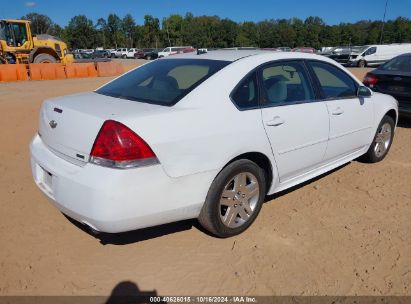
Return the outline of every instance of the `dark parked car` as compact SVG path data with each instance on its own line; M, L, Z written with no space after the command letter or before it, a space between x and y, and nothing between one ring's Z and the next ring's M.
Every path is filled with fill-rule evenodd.
M136 60L137 59L143 59L150 60L157 59L158 57L158 53L160 50L161 49L150 48L146 48L139 50L135 55Z
M73 53L74 58L75 62L79 63L96 62L102 62L111 61L111 59L107 57L100 53L104 51L94 51L93 53L83 52L77 52ZM97 56L101 56L96 58L96 52L100 52L99 53Z
M397 99L399 103L399 112L403 115L411 116L411 53L407 53L396 57L387 62L376 69L366 74L364 78L363 83L374 91L391 95Z
M91 54L92 56L92 58L109 58L111 56L110 52L109 52L106 50L96 50Z
M144 59L149 60L157 59L158 57L158 52L159 50L152 48L145 48L144 50L143 48L144 55Z

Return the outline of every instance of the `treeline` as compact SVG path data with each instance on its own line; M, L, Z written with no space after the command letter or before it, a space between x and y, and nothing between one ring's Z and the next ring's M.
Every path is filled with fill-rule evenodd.
M177 15L172 15L162 20L150 15L145 15L143 25L138 25L130 14L121 18L115 14L110 14L107 19L101 18L95 23L84 15L74 16L64 28L54 23L48 16L35 13L31 13L21 17L32 21L32 31L36 34L50 34L61 38L68 43L70 48L89 48L102 47L106 48L129 47L163 47L171 45L191 45L198 48L204 47L211 48L242 46L254 46L264 48L268 48L284 46L293 47L306 46L318 49L324 46L379 44L383 25L381 21L361 21L354 23L343 23L336 25L329 26L319 17L309 17L303 20L297 18L287 19L266 20L259 22L235 22L229 19L222 19L216 16L194 16L189 12L185 16ZM411 19L400 17L394 20L390 20L385 23L382 39L382 43L398 43L411 42Z

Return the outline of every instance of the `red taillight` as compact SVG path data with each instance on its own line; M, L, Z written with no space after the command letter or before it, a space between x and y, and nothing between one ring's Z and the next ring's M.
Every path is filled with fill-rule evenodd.
M110 167L123 168L128 168L158 163L156 156L146 142L129 128L119 122L111 120L105 121L96 138L90 154L90 161L96 164Z
M373 87L373 86L377 84L378 80L378 79L375 75L368 73L367 73L363 80L363 82L365 85Z

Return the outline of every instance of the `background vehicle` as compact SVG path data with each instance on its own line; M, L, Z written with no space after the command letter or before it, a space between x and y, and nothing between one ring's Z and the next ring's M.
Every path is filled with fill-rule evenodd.
M32 36L30 26L30 22L26 20L18 20L6 19L4 20L0 20L0 63L48 63L61 62L64 64L69 63L73 61L73 56L68 51L66 43L55 37L48 35L42 35Z
M138 50L138 51L134 53L134 58L137 59L144 59L144 55L145 55L144 51L141 49Z
M290 52L291 50L291 48L289 47L278 47L277 49L284 52Z
M158 57L158 52L164 50L162 49L148 48L144 48L135 54L135 58L138 59L143 59L150 60L157 59Z
M175 46L173 47L168 47L164 49L160 52L158 52L158 56L159 58L164 57L171 56L169 55L175 54L180 50L182 49L193 48L192 46Z
M196 49L195 49L191 47L187 48L184 48L177 51L176 53L170 54L170 56L174 55L187 53L196 52Z
M135 58L135 54L139 52L141 50L136 48L135 48L132 48L128 49L126 54L126 58Z
M314 54L316 53L316 51L314 48L306 47L297 47L299 48L295 48L290 51L295 52L309 53Z
M74 62L80 63L93 62L103 62L112 61L109 57L109 53L105 51L96 51L92 53L81 51L75 51L77 52L73 52L74 60Z
M347 64L350 58L351 53L356 50L357 47L340 46L338 47L332 48L332 49L326 52L321 54L322 55L332 59L343 65Z
M398 111L395 99L385 94L374 94L345 69L330 59L312 54L256 51L223 51L210 52L199 56L193 53L153 61L125 74L93 92L51 99L42 104L39 129L31 145L32 171L36 184L63 213L97 230L108 232L121 232L196 217L204 227L219 237L227 237L240 233L249 227L258 215L266 194L273 194L311 179L361 156L368 162L379 162L388 154L394 134ZM68 131L72 136L64 136Z
M377 66L386 62L397 56L402 54L411 52L411 43L409 44L401 44L379 45L370 45L359 48L353 49L348 60L347 65L350 66L366 67L367 66Z
M411 53L407 53L396 57L370 72L364 77L363 83L374 91L391 95L397 99L399 103L399 108L400 114L404 115L411 116Z
M114 58L126 58L127 56L128 49L126 48L118 48L113 54L112 52L112 56L114 53Z
M108 58L110 57L110 53L106 50L94 50L93 54L92 52L91 54L92 58Z

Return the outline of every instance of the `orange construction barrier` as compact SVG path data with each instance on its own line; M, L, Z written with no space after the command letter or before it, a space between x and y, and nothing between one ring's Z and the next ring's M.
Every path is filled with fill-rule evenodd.
M121 63L111 62L97 62L97 73L99 77L110 77L119 75L123 73L124 72L123 67Z
M66 75L64 70L64 66L60 63L42 63L40 64L29 64L30 75L30 79L33 80L46 80L65 79Z
M27 80L28 78L27 74L26 65L24 64L0 64L0 81L8 82L12 81Z
M94 63L74 63L70 64L66 64L66 74L67 78L74 78L91 77L95 77L97 76L97 72L95 68Z

